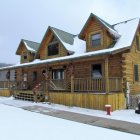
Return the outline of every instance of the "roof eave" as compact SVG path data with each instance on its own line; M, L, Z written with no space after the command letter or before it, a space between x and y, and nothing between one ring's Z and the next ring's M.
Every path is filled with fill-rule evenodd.
M131 49L131 46L127 46L127 47L119 49L112 51L111 55L112 53L112 55L123 52L124 51Z
M20 47L23 42L23 40L22 38L19 44L15 54L18 55L20 55L19 51L18 53Z
M63 60L64 59L59 60L59 59L54 61L38 63L28 65L28 62L26 66L26 62L23 66L22 64L18 66L6 67L0 69L1 70L13 69L18 68L27 67L25 66L30 67L37 65L48 64L58 63L61 62L69 62L73 60L75 60L87 58L99 56L104 55L108 55L112 53L110 52L102 52L104 53L97 54L93 54L82 56L81 56L70 58Z
M43 39L42 39L38 49L36 53L35 58L36 59L38 55L38 53L42 45L42 43L45 38L47 34L50 29L50 27L49 25L43 37Z

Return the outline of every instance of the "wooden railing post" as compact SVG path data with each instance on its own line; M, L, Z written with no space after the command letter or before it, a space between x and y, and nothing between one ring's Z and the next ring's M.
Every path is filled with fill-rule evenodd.
M108 66L108 56L105 60L105 84L106 88L104 89L106 89L106 93L109 93L109 79Z
M8 80L8 84L7 87L10 91L10 80Z
M75 76L71 75L71 93L75 92L74 91L74 77Z
M125 91L124 90L124 82L122 77L121 79L121 92Z
M6 86L6 82L4 81L3 86L4 90Z

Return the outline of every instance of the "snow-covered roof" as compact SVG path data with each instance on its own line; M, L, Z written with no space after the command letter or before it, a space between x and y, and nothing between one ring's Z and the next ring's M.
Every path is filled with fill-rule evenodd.
M24 44L27 50L33 53L36 53L40 46L40 43L35 42L23 39L22 39L20 43L21 45L21 43L25 43ZM18 51L20 47L20 44L18 48L16 54L19 54Z
M109 33L114 37L117 38L121 37L120 36L120 35L113 27L113 26L106 22L102 19L96 15L95 16L92 12L91 16L93 17L97 17L95 18L103 24L101 25L104 25Z
M27 49L32 52L37 52L38 48L39 50L40 44L40 43L35 42L27 40L23 40L24 43Z
M114 49L129 47L132 45L133 40L135 36L135 34L137 30L140 20L139 18L134 18L136 19L133 19L119 23L114 25L115 30L121 35L114 46Z
M83 37L82 37L85 30L88 25L88 23L89 23L91 19L95 18L102 26L106 28L106 29L111 35L112 36L117 39L118 38L120 37L120 34L115 30L113 26L108 23L96 15L92 13L91 13L89 17L81 31L79 35L79 38L83 39Z
M82 53L86 51L86 42L78 38L78 35L74 35L69 33L53 27L50 27L53 32L59 40L60 42L69 53L72 54Z
M56 31L53 31L62 43L67 49L67 50L76 52L69 56L65 56L57 58L55 58L44 60L40 60L27 63L22 64L18 64L16 65L3 68L0 69L0 70L9 69L20 67L37 65L46 64L52 63L59 62L69 61L82 58L92 57L102 55L112 54L120 52L127 49L130 49L132 45L137 29L138 28L140 19L138 18L134 18L136 19L133 19L119 23L112 25L113 29L114 27L115 31L117 31L120 36L112 46L108 46L108 48L91 52L85 52L86 46L85 41L80 40L78 37L79 36L73 36L73 43L71 38L71 43L66 41L63 37L63 40L61 34L60 36L61 29L59 33L55 30ZM70 36L68 34L69 38L71 36L72 38L72 33Z

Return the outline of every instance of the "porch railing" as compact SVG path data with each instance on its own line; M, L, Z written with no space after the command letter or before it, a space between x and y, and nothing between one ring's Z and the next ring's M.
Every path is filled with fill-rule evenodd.
M107 87L106 83L106 79L104 78L99 78L95 79L89 78L72 78L74 79L65 80L67 79L59 80L50 80L49 86L49 90L53 90L56 91L60 90L67 91L73 90L73 92L79 92L77 91L84 92L106 92ZM122 78L116 77L112 77L108 79L108 84L109 82L108 89L109 87L108 91L111 92L115 92L122 91Z
M60 79L62 80L56 79L54 80L53 78L53 80L49 80L49 90L57 90L66 91L70 91L71 87L71 84L70 79L65 80L67 79Z
M5 89L9 88L9 82L7 81L0 81L0 89Z
M0 81L0 89L11 89L17 87L17 85L16 81Z
M100 92L101 91L105 91L105 79L104 78L100 79L96 79L86 78L75 78L74 81L74 91L95 91Z
M105 78L91 79L93 78L73 78L69 79L55 80L46 80L47 90L54 91L63 91L80 92L107 92L105 91L112 92L117 92L122 91L123 86L122 82L122 78L116 77L110 77L108 80L108 86ZM6 88L20 90L26 90L31 89L27 82L16 82L0 81L0 88ZM44 83L42 87L45 87L45 80ZM41 90L43 89L41 88L40 88Z
M86 91L91 92L89 91L96 92L105 92L107 87L106 83L106 79L104 78L99 78L95 79L89 78L75 78L74 81L74 91ZM112 77L108 79L109 83L108 88L109 86L109 92L122 91L122 78L114 77Z

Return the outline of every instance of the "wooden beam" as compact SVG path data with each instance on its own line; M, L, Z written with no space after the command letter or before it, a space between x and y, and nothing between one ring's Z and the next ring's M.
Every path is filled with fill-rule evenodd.
M74 75L72 73L71 78L71 93L75 92L74 91Z
M109 93L109 79L108 66L108 56L105 60L105 81L106 89L106 93Z

